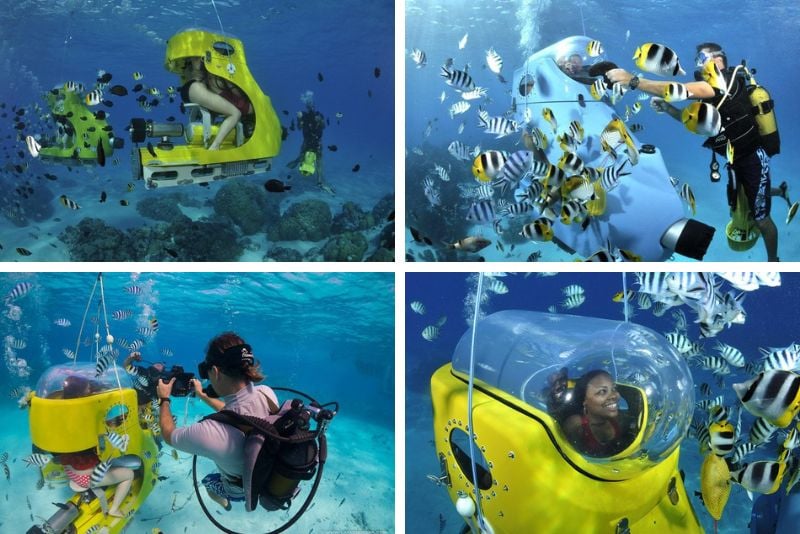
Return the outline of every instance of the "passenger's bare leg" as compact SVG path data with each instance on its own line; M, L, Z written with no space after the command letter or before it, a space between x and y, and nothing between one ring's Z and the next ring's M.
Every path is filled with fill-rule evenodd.
M222 142L239 121L241 117L241 112L230 102L221 96L212 92L202 83L193 83L189 89L189 97L191 102L196 103L212 111L222 114L226 116L220 127L217 135L208 150L218 150Z

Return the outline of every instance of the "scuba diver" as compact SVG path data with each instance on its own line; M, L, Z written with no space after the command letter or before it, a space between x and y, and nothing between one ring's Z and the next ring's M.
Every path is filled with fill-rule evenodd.
M210 497L227 511L231 511L231 502L245 501L245 491L242 483L243 477L245 436L237 429L217 421L206 419L183 428L176 428L170 410L170 397L175 379L168 381L158 380L157 389L160 408L160 425L163 438L174 448L192 454L207 457L215 462L220 472L207 475L202 482ZM278 398L272 389L264 385L254 385L264 379L259 363L254 359L250 346L234 332L227 332L216 336L208 345L205 360L199 365L200 377L209 379L216 396L225 397L225 402L210 404L218 410L222 408L241 414L263 418L279 411Z
M321 188L325 188L322 175L322 137L325 126L324 116L314 108L313 91L307 91L300 96L301 102L305 104L305 111L297 111L297 127L302 131L303 139L299 156L288 163L286 167L295 168L299 165L299 170L303 175L308 176L315 174L317 178L317 185Z
M735 72L743 67L729 68L724 50L717 43L707 42L697 45L696 66L701 69L714 68L707 64L712 61L724 79L720 82L728 91L717 88L705 80L700 70L695 72L696 81L683 84L688 92L688 97L719 108L720 112L722 129L718 135L708 138L703 146L724 157L728 155L728 141L732 147L731 163L727 164L729 178L742 185L754 220L763 238L769 261L778 261L778 235L776 226L770 215L772 195L780 196L788 201L787 185L784 181L776 190L771 188L769 157L779 152L777 130L767 136L760 133L747 87L742 76L734 76ZM632 89L638 89L655 96L651 100L651 107L658 113L666 113L682 123L682 112L662 98L671 82L649 80L615 67L604 74L613 83L618 82ZM719 181L717 158L712 153L711 175L712 181ZM729 194L729 202L735 206L735 193Z

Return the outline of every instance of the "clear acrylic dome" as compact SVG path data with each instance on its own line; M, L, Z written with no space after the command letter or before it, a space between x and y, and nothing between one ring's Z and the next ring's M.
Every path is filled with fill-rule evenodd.
M82 389L78 396L87 396L121 388L132 388L132 383L130 377L123 369L111 367L107 369L100 376L96 376L95 364L89 363L55 365L47 369L38 380L36 388L36 395L41 398L48 398L52 399L63 398L63 391L68 384L77 385L87 385L86 389Z
M691 374L685 362L662 335L636 324L596 318L518 310L496 312L479 321L475 338L475 386L499 389L549 416L555 428L561 431L557 439L561 447L575 451L593 464L603 464L623 475L659 463L676 449L689 426L694 405L694 390ZM619 412L634 423L630 439L610 455L591 454L574 446L566 436L563 425L566 415L578 413L573 396L575 381L594 370L607 371L619 391ZM467 330L458 343L452 361L454 370L469 374L471 330Z
M587 67L599 62L606 61L606 57L604 52L595 56L589 56L589 43L593 40L586 36L572 36L557 42L537 52L529 57L528 61L536 61L548 57L552 59L561 67L567 62L572 61L580 62L580 66Z

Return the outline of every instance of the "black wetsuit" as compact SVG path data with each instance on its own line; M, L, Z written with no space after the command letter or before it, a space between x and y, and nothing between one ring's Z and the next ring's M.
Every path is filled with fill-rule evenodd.
M303 135L303 141L301 149L301 156L309 151L315 152L319 158L322 154L322 147L321 142L325 123L324 116L318 111L309 109L304 112L298 120L298 126Z
M752 105L748 96L746 85L742 76L738 75L731 88L730 94L719 110L722 120L723 131L715 137L710 138L702 145L725 157L728 140L730 140L734 150L734 163L729 168L736 182L741 183L745 191L753 218L757 221L767 218L771 210L771 184L769 164L770 160L762 145L761 138L752 111ZM717 106L724 96L722 91L715 89L716 96L701 101ZM733 69L729 68L724 71L726 83L730 83ZM735 193L736 184L732 184Z

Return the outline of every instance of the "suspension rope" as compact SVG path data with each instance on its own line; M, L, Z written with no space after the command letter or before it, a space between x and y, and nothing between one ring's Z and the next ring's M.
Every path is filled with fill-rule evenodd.
M478 486L477 468L475 458L476 451L475 446L475 438L473 422L473 399L474 377L474 353L476 332L476 328L481 300L484 273L480 271L478 280L472 326L471 338L469 376L468 391L468 408L469 446L473 484L474 488L476 509L478 517L478 524L480 531L483 531L484 522L482 512L480 490Z

